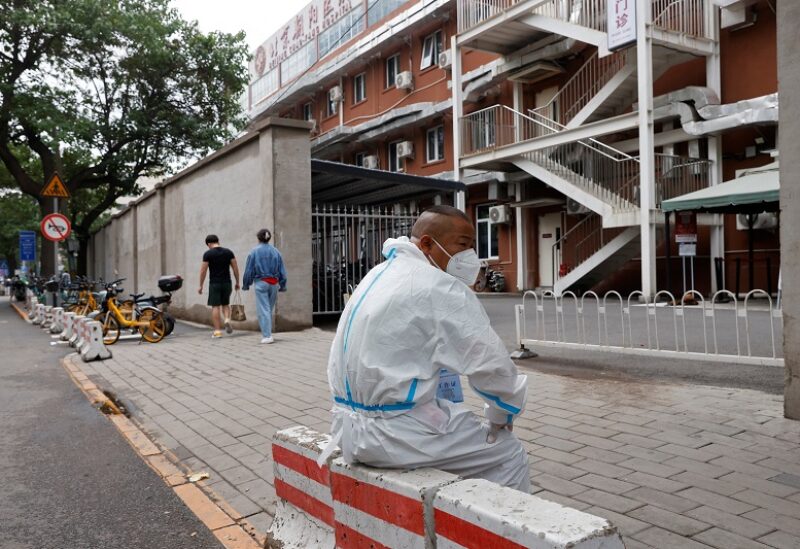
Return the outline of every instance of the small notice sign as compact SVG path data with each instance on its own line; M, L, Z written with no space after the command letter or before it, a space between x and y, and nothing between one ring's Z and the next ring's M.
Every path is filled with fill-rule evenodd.
M676 212L675 242L679 244L684 243L697 243L697 214L694 212Z
M70 195L66 187L58 174L54 174L48 183L43 189L40 195L44 197L61 198L69 198Z
M636 15L636 6L637 0L607 0L606 12L607 14L607 44L610 51L622 48L636 42L637 38Z

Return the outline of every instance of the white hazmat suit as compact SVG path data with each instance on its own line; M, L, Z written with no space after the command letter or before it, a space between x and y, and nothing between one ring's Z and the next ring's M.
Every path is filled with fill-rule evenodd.
M527 377L519 374L476 296L465 284L432 265L420 249L406 237L386 240L382 251L387 260L369 271L347 303L333 342L328 365L329 382L334 399L331 446L340 445L345 461L386 468L434 467L468 478L482 478L529 493L530 487L527 453L511 431L501 429L494 444L487 443L489 424L461 405L436 398L440 370L444 368L467 377L471 388L486 401L485 416L492 423L507 424L525 408Z

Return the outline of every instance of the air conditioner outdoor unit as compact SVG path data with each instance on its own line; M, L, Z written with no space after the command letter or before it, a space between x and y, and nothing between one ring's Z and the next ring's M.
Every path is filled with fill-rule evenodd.
M311 119L306 120L312 124L311 133L315 133L318 132L318 125L317 120L312 118L313 119Z
M341 86L333 86L329 91L329 98L331 102L341 102L343 99L343 91Z
M378 169L378 157L375 155L368 155L364 157L363 166L365 168L374 169Z
M571 198L567 198L567 213L571 215L575 215L586 214L590 212L590 210L582 204Z
M452 53L450 49L440 52L438 59L438 66L442 69L449 69L452 64Z
M396 79L396 87L399 89L413 89L413 74L409 71L404 71L397 74Z
M413 158L414 154L414 150L413 143L409 141L404 141L397 144L397 156L400 158Z
M777 215L775 213L765 212L754 215L753 229L775 229L778 225ZM737 214L736 221L737 230L744 231L748 230L748 214Z
M511 209L508 204L501 205L490 207L489 212L489 217L492 223L511 223Z

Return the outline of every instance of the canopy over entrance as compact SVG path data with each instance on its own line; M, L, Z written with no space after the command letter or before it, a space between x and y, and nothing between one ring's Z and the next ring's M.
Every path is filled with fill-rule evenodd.
M437 195L450 198L455 192L466 190L466 185L460 182L432 177L425 177L396 172L372 169L329 161L311 159L312 181L312 202L316 204L339 204L352 206L383 205L408 201L417 201ZM446 200L442 203L452 203L452 200Z
M779 171L777 162L764 167L746 171L737 178L715 186L703 189L661 202L664 213L675 211L692 211L714 213L758 213L768 211L779 211Z

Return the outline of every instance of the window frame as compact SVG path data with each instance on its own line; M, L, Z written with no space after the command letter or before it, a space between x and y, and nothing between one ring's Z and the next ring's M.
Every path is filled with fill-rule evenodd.
M426 132L426 163L432 163L442 161L445 159L445 138L444 125L440 123L440 125L430 128ZM432 133L434 136L435 151L431 151L431 137ZM432 152L436 152L436 156L432 156ZM441 140L439 137L438 132L441 132Z
M353 106L363 102L367 100L366 90L366 72L362 72L355 75L352 80L353 88ZM359 99L359 90L361 96Z
M331 99L331 90L337 86L333 86L326 91L326 117L330 118L338 114L338 105L339 101L335 101Z
M309 101L302 105L302 116L304 121L310 121L314 120L313 102Z
M441 28L428 35L423 39L422 52L420 62L420 70L425 70L434 66L438 66L438 61L439 55L443 50L443 34ZM426 49L430 50L426 56Z
M396 88L396 83L397 77L400 72L400 53L396 53L386 59L385 66L385 89ZM394 72L390 80L389 71L391 65Z
M484 203L475 206L476 243L476 251L480 260L485 261L499 260L499 229L498 224L492 222L488 213L488 209L498 204L495 203ZM481 249L482 225L486 225L485 232L485 236L488 240L486 247L488 254L485 258L482 254ZM496 249L492 251L492 234L493 230L497 231L497 245ZM482 208L487 208L487 213L485 218L480 218L479 212ZM495 250L496 254L491 254Z
M364 163L365 159L368 154L366 152L362 151L357 153L354 156L354 165L362 167L364 167Z
M387 170L391 172L401 173L405 171L404 167L403 159L398 156L397 146L404 141L402 140L391 141L388 145L387 164ZM394 159L395 169L392 169L392 151L394 148Z

